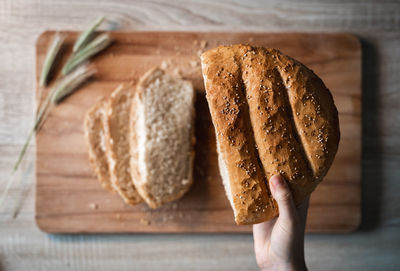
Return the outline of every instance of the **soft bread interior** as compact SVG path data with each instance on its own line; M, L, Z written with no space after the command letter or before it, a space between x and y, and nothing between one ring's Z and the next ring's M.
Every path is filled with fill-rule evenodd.
M142 79L139 88L136 116L136 123L137 153L137 165L140 177L134 180L140 194L151 207L156 207L180 197L188 190L192 182L192 166L193 162L192 145L194 108L194 92L191 82L173 78L160 69L155 69Z
M145 160L146 152L146 137L145 135L141 135L146 129L146 123L144 115L145 111L143 104L137 98L136 100L136 111L137 115L136 124L137 146L137 150L139 154L138 157L137 165L140 176L141 177L136 180L136 183L142 185L146 182L147 178L147 168Z
M221 153L219 144L217 139L218 164L220 173L223 183L227 197L233 210L235 218L237 215L237 211L234 205L232 194L233 192L231 189L230 179L227 167L225 162L224 161L223 154Z

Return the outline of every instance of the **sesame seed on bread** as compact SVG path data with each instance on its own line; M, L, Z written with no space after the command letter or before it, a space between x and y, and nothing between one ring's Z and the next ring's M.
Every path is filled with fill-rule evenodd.
M278 215L278 208L270 193L267 180L274 174L280 174L285 177L293 193L296 204L300 204L315 188L325 175L332 163L337 150L340 137L338 115L332 96L321 80L309 69L299 62L283 54L277 50L245 45L234 45L232 46L220 46L206 52L201 56L203 74L209 106L216 133L220 170L229 200L234 211L235 220L239 224L252 224L262 222Z

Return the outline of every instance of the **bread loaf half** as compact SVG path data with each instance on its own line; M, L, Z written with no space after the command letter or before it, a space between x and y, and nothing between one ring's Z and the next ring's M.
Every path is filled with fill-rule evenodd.
M277 50L245 45L235 45L231 46L221 46L206 52L201 56L207 99L216 133L220 170L228 198L234 211L235 221L239 224L253 224L268 220L278 214L277 206L270 194L267 180L274 174L280 174L285 177L293 193L296 204L300 204L315 188L325 175L332 163L337 150L340 136L337 110L331 95L321 80L309 69L299 62L283 54Z
M131 168L132 178L139 193L150 207L157 208L163 204L181 198L192 184L192 177L194 153L193 149L194 127L194 92L191 82L172 77L156 67L143 76L137 86L137 93L131 111L131 140Z
M107 111L105 115L104 123L106 139L106 150L110 171L111 183L113 187L120 195L126 203L133 205L143 201L137 191L131 178L130 167L130 159L129 126L130 111L135 91L134 87L130 85L120 85L111 95L107 103Z
M89 150L89 159L98 178L98 180L104 188L110 191L114 191L111 183L108 162L106 154L105 132L103 123L106 107L106 101L103 99L94 105L87 113L85 117L84 126L85 136L88 144Z

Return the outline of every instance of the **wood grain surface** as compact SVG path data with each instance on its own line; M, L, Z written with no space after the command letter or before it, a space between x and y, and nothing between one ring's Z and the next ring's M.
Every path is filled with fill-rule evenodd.
M40 33L47 29L61 29L82 30L86 24L98 15L105 14L113 23L110 27L126 31L142 30L147 31L167 30L186 31L199 31L326 32L352 32L360 38L362 47L362 220L360 229L350 234L307 234L305 238L305 255L309 270L400 270L399 252L400 248L400 200L398 196L400 169L400 91L400 2L391 0L339 1L284 0L252 1L205 1L201 0L174 1L78 0L2 0L0 4L0 173L0 194L5 190L5 181L33 122L35 87L35 43ZM181 234L53 235L43 234L35 224L35 145L33 141L0 212L0 270L252 270L257 270L253 248L253 240L251 234Z
M361 110L361 48L357 38L347 34L303 34L299 33L277 34L250 33L152 32L130 32L124 33L112 32L114 44L92 62L98 71L98 76L64 101L51 112L37 138L36 179L36 222L43 231L54 233L151 232L251 232L251 226L238 226L234 223L232 210L226 197L218 169L214 129L205 97L204 83L202 79L199 55L202 51L224 44L249 43L278 49L304 63L319 75L333 94L339 113L341 132L340 146L331 170L311 198L307 228L308 232L343 232L355 230L360 222ZM179 201L153 211L144 204L133 206L125 205L119 197L104 190L97 181L89 164L86 144L82 127L85 113L102 97L107 97L120 83L129 82L136 83L140 76L156 65L167 65L172 72L192 81L196 91L196 135L194 184L188 193ZM37 41L37 71L41 71L42 63L49 43L55 32L45 32ZM65 61L77 33L64 33L68 35L64 52ZM38 82L40 72L36 72Z

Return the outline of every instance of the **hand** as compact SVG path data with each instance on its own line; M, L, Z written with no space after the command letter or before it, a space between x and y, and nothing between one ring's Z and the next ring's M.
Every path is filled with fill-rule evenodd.
M304 233L309 199L307 198L303 204L296 208L291 192L283 177L279 175L275 175L270 178L270 186L271 192L278 205L279 211L279 217L262 223L253 225L253 232L256 260L261 270L307 270L304 258Z

